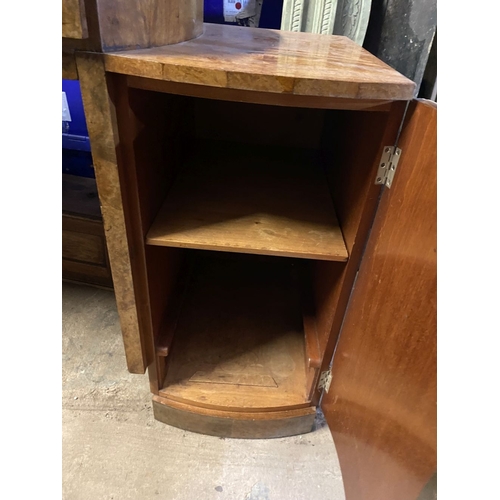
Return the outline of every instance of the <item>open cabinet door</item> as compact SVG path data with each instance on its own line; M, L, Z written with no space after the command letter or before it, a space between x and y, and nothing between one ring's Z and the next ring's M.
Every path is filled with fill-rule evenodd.
M416 500L436 469L436 180L436 104L428 101L415 101L410 104L398 145L402 150L400 162L391 188L384 190L348 308L332 364L332 380L329 390L323 397L322 408L332 433L340 461L347 500Z

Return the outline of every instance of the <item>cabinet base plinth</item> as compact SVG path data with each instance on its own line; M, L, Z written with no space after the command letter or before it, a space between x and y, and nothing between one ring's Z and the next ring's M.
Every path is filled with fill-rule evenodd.
M315 406L301 409L261 412L241 412L213 410L180 403L153 395L153 409L155 419L169 425L194 432L221 437L236 438L276 438L308 433L312 431L316 410Z

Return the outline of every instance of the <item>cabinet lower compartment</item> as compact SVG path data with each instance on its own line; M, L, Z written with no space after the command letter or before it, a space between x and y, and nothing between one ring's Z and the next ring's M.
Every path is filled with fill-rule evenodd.
M166 376L160 395L182 402L218 409L237 410L241 409L264 410L276 408L296 408L308 405L304 335L298 273L292 259L274 259L207 252L199 252L192 256L188 281L177 321L171 351L167 358Z
M170 321L164 322L157 343L157 362L160 375L159 396L177 402L207 409L235 412L268 412L311 408L311 390L317 378L318 366L310 366L310 346L317 343L315 326L305 314L304 292L308 262L295 259L201 251L185 251L187 264L183 279L174 294L182 299L171 305L167 315Z

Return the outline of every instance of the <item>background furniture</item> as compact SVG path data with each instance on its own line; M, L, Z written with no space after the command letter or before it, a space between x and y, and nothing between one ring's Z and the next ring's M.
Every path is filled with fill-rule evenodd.
M300 31L313 33L346 36L362 46L366 34L371 8L371 0L284 0L283 13L281 26L282 30L298 32Z
M62 277L66 280L102 286L110 288L113 286L100 207L95 180L91 178L63 174L62 183Z

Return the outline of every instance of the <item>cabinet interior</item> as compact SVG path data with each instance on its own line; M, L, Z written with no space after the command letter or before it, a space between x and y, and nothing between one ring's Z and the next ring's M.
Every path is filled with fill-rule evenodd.
M329 339L339 333L332 328L346 269L360 234L365 199L374 181L370 174L377 158L388 117L388 112L296 108L190 97L129 88L126 93L126 105L117 107L126 177L135 179L136 192L127 194L137 207L137 230L141 233L147 289L146 305L148 320L141 323L154 340L155 351L154 376L158 394L166 398L207 408L259 410L307 407L312 400Z

